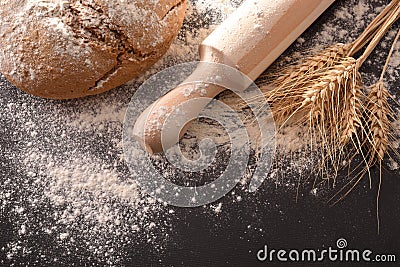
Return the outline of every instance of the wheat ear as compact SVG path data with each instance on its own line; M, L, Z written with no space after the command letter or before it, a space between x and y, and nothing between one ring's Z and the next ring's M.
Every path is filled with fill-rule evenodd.
M369 101L367 107L368 122L370 129L369 145L370 159L368 168L378 162L380 174L378 191L376 200L377 202L376 207L378 231L380 223L379 214L379 202L382 179L382 161L390 145L390 131L392 127L389 117L393 117L388 100L390 94L385 86L384 87L383 79L391 58L393 52L400 35L400 29L395 38L390 50L379 80L372 88L368 96Z
M370 168L378 163L379 167L379 183L377 197L377 214L378 232L379 230L379 204L380 190L382 182L382 162L390 147L390 142L393 137L391 133L392 126L390 119L394 117L388 101L390 94L384 84L383 80L393 52L400 35L400 29L395 38L390 50L378 82L371 86L369 93L366 98L366 102L363 122L364 126L362 128L365 138L363 142L363 146L368 155L368 160L365 161L365 168L357 175L352 179L328 201L337 203L350 193L361 180L366 172L369 172ZM365 60L365 57L361 57L361 60ZM367 48L366 53L370 53Z

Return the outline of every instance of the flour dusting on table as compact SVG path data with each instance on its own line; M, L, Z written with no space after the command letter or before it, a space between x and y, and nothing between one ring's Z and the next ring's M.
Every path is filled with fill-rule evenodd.
M75 255L77 260L82 259L101 265L121 265L129 255L126 251L138 244L146 244L155 255L162 253L163 245L173 233L173 226L169 223L175 215L175 210L153 200L141 192L125 165L122 148L122 126L125 112L130 100L138 86L151 75L165 68L179 63L198 59L197 51L198 45L227 14L232 12L241 1L192 0L181 32L163 59L140 78L110 92L98 96L63 102L49 101L32 97L13 89L0 75L0 86L8 90L1 91L0 106L0 125L9 127L0 130L2 144L0 158L0 173L3 177L0 187L0 216L6 213L17 227L9 230L8 243L0 245L0 256L5 254L4 264L12 264L33 254L37 255L36 264L60 265L69 263L68 256ZM299 38L294 47L298 52L311 47L317 49L333 43L351 41L381 9L375 9L366 1L353 1L353 8L338 7L313 38ZM222 147L228 149L229 143L223 129L216 127L211 128L197 121L189 131L189 138L182 141L186 154L196 158L195 144L203 137L211 137ZM311 168L313 163L307 158L284 165L283 161L275 166L264 183L279 183L277 190L296 190L297 182L281 179L282 171L288 176L300 167ZM389 86L398 85L400 53L398 45L391 61L387 79ZM278 141L278 145L295 150L300 149L301 140L296 133L290 131ZM205 208L214 216L222 216L227 206L224 199ZM239 189L233 191L229 198L236 202L241 201L247 179L243 179ZM377 53L367 64L374 65L384 60L386 55ZM39 237L50 242L46 248L41 247L32 240ZM230 94L225 94L220 98L227 102L236 99ZM54 246L63 251L60 257L53 257ZM397 163L389 162L391 169L398 169ZM321 190L314 189L310 194L318 196ZM381 45L390 45L390 39L385 40ZM396 129L400 130L400 123L396 121Z

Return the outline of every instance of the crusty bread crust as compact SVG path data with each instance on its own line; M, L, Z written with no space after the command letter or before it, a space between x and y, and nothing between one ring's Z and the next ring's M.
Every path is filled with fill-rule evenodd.
M0 72L17 87L31 94L45 98L58 99L67 99L87 96L104 92L132 80L150 67L165 53L181 27L186 7L186 0L133 1L97 0L69 1L61 0L6 0L0 2Z

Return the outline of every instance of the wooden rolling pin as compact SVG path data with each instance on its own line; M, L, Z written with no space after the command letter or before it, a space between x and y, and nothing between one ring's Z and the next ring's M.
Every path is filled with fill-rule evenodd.
M335 0L247 0L203 41L199 48L201 62L210 62L221 63L235 68L253 80L260 75L332 4ZM141 114L136 122L133 133L136 138L149 153L159 153L174 145L185 132L189 125L191 119L196 118L209 101L227 88L210 83L207 87L198 87L202 90L193 90L193 81L209 81L210 76L215 75L215 71L200 63L193 73L181 84L151 105ZM182 120L186 120L184 128L173 125L164 125L170 113L176 112L177 106L183 115ZM161 133L168 128L168 135L176 135L167 138ZM229 77L221 77L221 79L229 80ZM186 102L191 103L187 105L181 105ZM243 86L244 91L247 86Z

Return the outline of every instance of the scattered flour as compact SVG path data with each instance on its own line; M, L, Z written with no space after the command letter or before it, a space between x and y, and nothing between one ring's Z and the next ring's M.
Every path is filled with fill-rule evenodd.
M124 162L121 140L122 126L125 112L133 93L139 85L151 75L169 66L179 63L198 59L198 45L223 18L222 11L215 8L211 11L207 9L198 9L196 1L191 1L186 15L184 26L166 55L157 64L142 77L121 88L96 97L62 102L45 100L32 97L11 88L0 74L0 82L2 98L0 102L0 124L9 132L0 139L1 149L0 162L6 166L1 166L0 205L1 215L12 219L16 228L9 231L6 244L0 244L0 263L7 265L18 264L24 258L39 254L39 264L56 265L65 265L70 263L62 259L67 255L75 255L78 249L80 257L105 265L118 265L129 256L126 251L127 246L133 247L137 244L148 244L150 252L157 254L172 231L169 221L175 216L175 211L142 194ZM46 248L42 244L28 243L35 236L34 240L47 239L55 243ZM50 26L65 30L59 20L49 20ZM62 8L49 1L44 10Z
M163 59L139 79L113 91L94 97L64 102L50 101L34 98L15 90L0 75L0 126L0 143L1 147L0 164L1 183L0 188L0 216L6 216L12 219L16 229L11 229L6 243L0 245L0 256L4 254L6 259L0 259L0 264L11 265L35 253L39 255L38 263L56 266L68 264L68 255L79 254L82 258L91 260L101 265L119 265L128 256L125 247L146 244L153 250L162 250L163 244L173 230L169 222L176 214L173 208L167 207L142 194L137 185L132 179L122 156L121 134L124 115L130 99L138 86L151 75L166 67L179 63L198 59L197 46L227 14L232 12L241 1L192 0L182 30ZM384 1L353 1L336 9L333 17L328 19L312 38L300 38L295 46L296 50L312 47L316 49L337 42L348 42L353 40L382 8L372 8L374 2L384 5ZM198 155L192 146L205 137L212 137L216 143L224 147L229 147L229 139L221 127L204 127L201 121L195 123L182 143L186 154L194 158ZM279 173L284 172L289 176L301 167L310 168L313 162L307 158L302 161L278 161L268 177L285 187L296 188L296 182L283 180ZM391 61L387 79L390 87L398 86L400 54L399 44ZM291 150L299 150L302 139L293 131L288 132L277 141L279 146L289 145ZM52 242L45 248L30 241L38 236ZM223 212L223 202L209 206L215 215ZM385 58L378 52L368 64L376 64ZM236 100L229 93L221 97L227 102ZM390 162L389 166L394 170L398 169L398 163ZM242 201L242 196L234 195L234 201ZM314 189L310 194L319 195L321 190ZM55 256L54 247L64 252ZM394 125L400 132L400 124L397 120ZM62 25L52 21L54 25L62 30ZM384 43L391 42L385 39Z
M211 206L213 209L215 213L221 213L222 209L222 205L224 204L220 203L219 204L215 206Z

